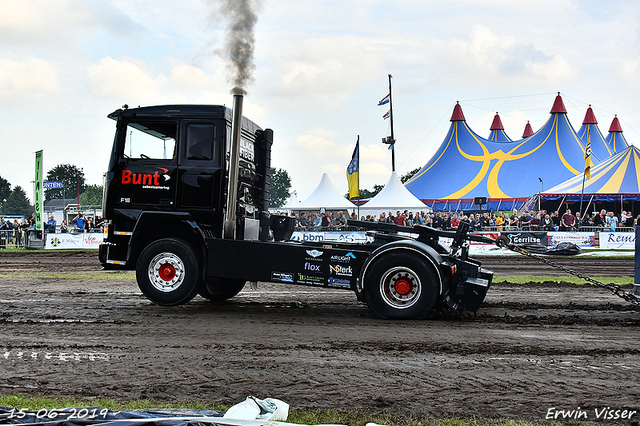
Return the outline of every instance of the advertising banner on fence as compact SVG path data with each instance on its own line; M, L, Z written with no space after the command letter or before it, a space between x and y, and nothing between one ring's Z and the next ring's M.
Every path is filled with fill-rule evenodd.
M49 234L45 234L46 239L45 244L45 249L97 249L104 239L104 233L85 233L81 234L59 233L51 233Z
M595 248L595 234L590 232L548 232L548 246L554 247L563 242L567 242L572 243L582 248Z
M508 231L506 232L500 232L500 235L506 237L508 241L508 244L520 245L525 244L536 244L544 246L547 246L548 242L547 236L547 232L531 231Z
M605 249L635 249L635 232L599 232L598 235L599 243L599 247Z

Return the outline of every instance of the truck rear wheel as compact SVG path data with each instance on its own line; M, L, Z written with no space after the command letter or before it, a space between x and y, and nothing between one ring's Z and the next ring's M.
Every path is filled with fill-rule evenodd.
M203 282L199 290L198 294L203 297L212 301L222 301L227 300L235 296L244 288L246 281L238 279L209 278L206 282Z
M137 263L136 274L138 285L143 294L153 302L160 305L177 305L189 302L197 293L200 280L200 270L195 254L186 242L176 239L163 239L152 243L144 249Z
M364 278L364 292L366 301L369 307L378 317L386 319L422 319L431 312L436 305L439 295L439 278L437 273L427 260L420 256L405 251L383 255L370 266Z

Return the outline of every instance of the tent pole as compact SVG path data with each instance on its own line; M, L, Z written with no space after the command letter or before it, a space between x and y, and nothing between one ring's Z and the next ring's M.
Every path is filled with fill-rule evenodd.
M592 195L589 202L586 207L585 210L585 214L587 213L591 203L594 197L594 195Z
M567 196L567 194L565 194L557 210L556 209L556 214L559 214L559 212L561 208L563 203Z

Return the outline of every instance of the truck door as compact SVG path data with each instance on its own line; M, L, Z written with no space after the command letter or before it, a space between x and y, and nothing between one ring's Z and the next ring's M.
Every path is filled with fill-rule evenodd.
M181 140L179 152L178 182L179 190L179 204L183 209L196 210L205 210L216 213L221 213L221 191L222 187L221 152L221 139L224 132L223 121L217 122L198 120L181 120Z
M111 183L118 187L113 190L118 196L114 206L120 208L134 208L173 209L175 196L175 182L177 161L175 152L177 129L177 122L146 120L135 121L131 119L126 129L126 139L123 152L114 168Z

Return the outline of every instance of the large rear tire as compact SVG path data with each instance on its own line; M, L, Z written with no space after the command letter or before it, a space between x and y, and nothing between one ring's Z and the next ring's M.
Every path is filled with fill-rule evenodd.
M399 251L392 253L384 254L372 263L365 274L364 283L364 289L365 299L370 309L379 317L385 319L421 319L428 315L435 307L439 297L440 289L440 278L434 267L424 257L408 252Z
M201 278L200 268L196 257L193 251L185 241L177 239L162 239L152 243L143 250L137 263L136 276L139 288L146 297L156 304L169 306L187 303L196 296Z
M205 282L203 282L199 290L198 295L215 302L224 301L234 297L243 289L246 283L246 280L234 279L210 278Z

